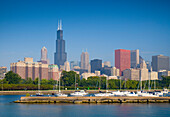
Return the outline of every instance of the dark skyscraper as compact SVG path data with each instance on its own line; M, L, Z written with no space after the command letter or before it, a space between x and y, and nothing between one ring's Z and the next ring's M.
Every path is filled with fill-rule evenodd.
M94 73L96 72L94 71L101 71L102 67L102 60L98 59L93 59L95 60L91 60L90 65L91 63L91 72Z
M57 37L56 44L56 51L54 55L54 64L58 65L60 68L60 65L64 65L64 63L67 59L67 53L65 51L65 40L63 40L63 33L61 21L59 22L61 23L58 23Z
M137 68L137 66L139 63L139 50L138 49L136 50L131 50L131 68Z
M169 69L169 57L168 56L158 55L156 56L152 56L152 69L153 71L166 70L168 71Z

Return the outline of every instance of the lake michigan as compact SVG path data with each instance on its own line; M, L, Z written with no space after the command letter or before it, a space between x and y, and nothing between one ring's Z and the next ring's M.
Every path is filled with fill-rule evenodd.
M133 103L113 104L28 104L14 103L11 101L18 100L23 95L0 95L0 117L105 117L103 116L110 117L119 117L117 116L126 117L149 117L147 116L154 117L166 117L170 116L170 104L168 103L155 103L145 104L137 103L131 104Z

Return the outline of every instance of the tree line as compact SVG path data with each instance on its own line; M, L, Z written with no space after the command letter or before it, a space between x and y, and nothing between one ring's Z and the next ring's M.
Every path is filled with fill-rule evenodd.
M133 89L135 90L140 89L141 85L140 81L130 80L126 80L112 79L106 80L106 77L93 76L86 79L84 79L84 78L80 80L80 78L79 74L75 74L77 73L73 71L66 72L68 71L63 71L61 75L60 86L61 84L61 89L67 88L68 89L75 89L75 87L81 89L91 89L95 90L102 89ZM7 74L6 72L5 78L1 80L0 81L0 86L1 84L0 90L37 90L38 86L38 78L37 78L34 80L30 79L32 78L23 79L17 74L11 71L10 70ZM148 89L149 86L150 86L151 89L157 88L155 89L169 88L170 82L170 76L165 76L167 77L162 76L162 80L150 81L150 85L149 85L149 81L143 81L142 84L142 89ZM59 82L52 79L49 80L43 79L40 82L41 86L41 90L52 90L57 88Z

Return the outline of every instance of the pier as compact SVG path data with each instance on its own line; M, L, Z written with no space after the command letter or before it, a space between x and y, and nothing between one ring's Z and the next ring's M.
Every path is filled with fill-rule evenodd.
M170 97L21 97L20 100L14 101L14 103L71 103L75 104L90 103L170 103Z

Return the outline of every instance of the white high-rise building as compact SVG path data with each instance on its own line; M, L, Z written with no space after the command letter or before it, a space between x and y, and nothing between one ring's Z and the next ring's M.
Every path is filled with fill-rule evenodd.
M41 61L39 62L42 62L44 64L49 64L49 59L47 57L47 50L44 46L41 50Z
M147 80L149 80L148 71L147 66L144 60L143 61L140 65L140 74L139 72L140 76L140 80L142 81Z
M110 67L111 65L110 61L105 61L102 66L103 67Z
M88 52L82 52L81 57L81 69L83 69L88 70L89 68L89 56Z
M119 69L115 68L117 67L112 67L111 70L111 76L119 76Z
M70 65L68 61L67 60L64 64L64 70L66 71L70 71Z

